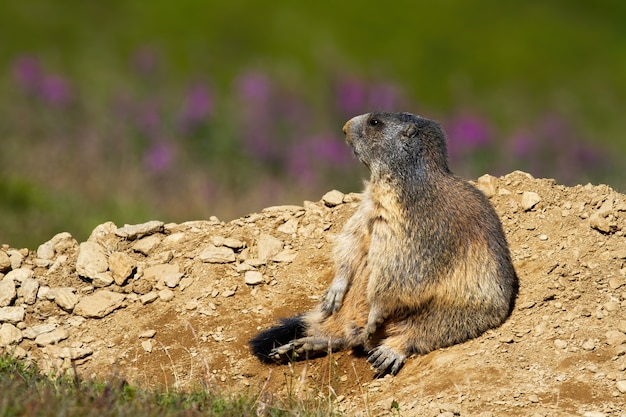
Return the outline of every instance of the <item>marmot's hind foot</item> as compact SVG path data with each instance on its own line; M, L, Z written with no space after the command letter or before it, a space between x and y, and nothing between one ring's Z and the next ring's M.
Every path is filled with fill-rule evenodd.
M406 355L400 353L388 346L382 345L369 351L367 360L372 366L379 377L389 373L395 375L399 372L406 358Z
M332 340L327 338L313 337L306 337L298 339L272 349L268 356L275 360L280 360L282 355L290 355L294 358L298 358L301 353L325 352L338 350L342 349L344 344L341 340Z

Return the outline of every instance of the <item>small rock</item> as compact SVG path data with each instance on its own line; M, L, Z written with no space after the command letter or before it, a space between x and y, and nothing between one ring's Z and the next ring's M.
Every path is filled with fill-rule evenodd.
M41 324L25 328L22 332L24 338L31 339L31 340L42 334L50 332L56 329L57 326L54 324Z
M548 235L544 234L541 234L539 237L540 240L543 241L547 241L549 239Z
M169 274L165 276L164 275L163 282L167 287L171 288L175 288L180 282L183 275L182 273L172 273L174 274Z
M595 344L593 340L588 340L584 342L582 346L583 349L589 351L593 351L595 348Z
M121 294L106 290L100 290L91 295L83 296L79 301L74 308L74 313L87 318L100 318L104 317L121 306L125 296Z
M625 333L626 333L626 320L620 320L618 323L617 328L620 332Z
M567 346L567 341L559 339L555 339L557 340L554 340L554 344L557 349L565 349Z
M35 338L35 343L40 346L43 346L57 343L68 338L70 333L65 329L61 328L57 328L50 332L45 333L41 334Z
M25 303L31 305L35 303L37 298L37 294L39 289L39 283L36 279L32 278L25 278L22 282L19 291L20 294L23 298ZM2 290L0 290L0 299L2 296ZM2 305L0 300L0 306Z
M159 290L158 296L161 301L167 302L171 301L174 297L174 295L175 295L173 291L169 289L164 289L160 291Z
M610 289L615 290L619 288L625 284L626 282L623 278L611 277L608 282L609 286Z
M137 241L132 247L133 251L140 253L147 256L151 254L161 242L161 238L157 235L152 235L143 238Z
M145 305L155 301L158 297L158 294L155 292L149 292L139 297L140 302Z
M16 269L20 268L22 264L24 259L24 255L22 255L19 251L13 250L6 252L9 256L11 264L11 269L15 270Z
M235 291L231 289L226 289L228 290L224 290L221 295L225 298L233 296L236 292Z
M283 224L277 228L277 231L284 233L288 235L291 235L297 232L299 221L296 219L290 219Z
M10 306L15 299L17 295L15 283L12 279L6 277L0 281L0 307Z
M344 195L343 193L337 190L333 190L328 192L322 197L322 202L329 207L333 207L339 205L343 203Z
M273 257L272 260L276 262L284 262L288 263L294 261L298 254L295 250L289 249L285 249Z
M8 306L6 307L0 307L0 323L9 323L16 324L24 320L25 314L25 309L20 306Z
M76 270L80 276L91 279L93 279L100 273L107 271L108 267L108 262L103 247L98 243L91 241L87 241L80 244L79 248L78 257L76 263Z
M53 246L55 254L59 254L71 248L74 248L77 244L76 240L72 236L69 232L62 232L55 235L50 241Z
M133 272L136 268L136 263L134 259L130 256L125 253L121 252L113 252L109 257L108 263L110 271L116 284L120 286L123 286L127 279L131 276Z
M264 282L264 279L262 273L258 271L256 271L250 270L252 271L247 271L244 276L244 280L246 284L251 285L256 285L260 284Z
M132 225L126 225L122 228L118 228L115 232L117 236L131 240L133 240L139 237L144 236L151 235L155 233L161 233L164 229L164 223L160 221L150 221L142 224Z
M583 414L583 417L606 417L608 416L604 413L597 411L588 411Z
M5 252L0 250L0 273L4 273L10 270L11 268L11 261L8 254Z
M142 278L135 280L132 285L132 290L134 293L142 295L147 294L151 291L153 287L151 283L147 280L143 278Z
M261 234L257 240L257 248L258 258L264 260L269 260L279 253L283 248L283 243L281 240L274 237L268 234Z
M179 264L159 264L146 268L144 272L143 278L150 282L163 283L166 277L171 276L169 275L179 274Z
M79 297L76 295L72 289L64 288L60 288L55 290L54 295L54 300L57 305L61 308L66 311L71 312L79 301Z
M245 242L243 242L237 239L233 238L225 238L223 242L223 245L230 248L237 250L241 249L245 247Z
M84 358L92 354L93 352L91 349L79 347L64 347L56 346L48 344L42 349L49 355L53 357L64 359L75 360Z
M626 334L625 334L618 330L610 330L605 333L605 335L608 344L613 346L620 345L626 343Z
M34 273L31 269L25 268L16 268L6 274L5 279L10 279L14 281L19 283L23 282L24 279L33 278L34 274Z
M495 177L488 174L486 174L478 178L476 187L488 198L491 198L496 195L497 185L497 180Z
M626 380L621 380L616 383L616 387L620 393L624 394L625 392L626 394Z
M235 261L235 254L232 248L222 246L218 247L212 245L208 245L202 252L199 256L200 260L204 262L211 263L229 263Z
M536 193L527 191L522 194L521 203L521 205L524 211L526 211L530 210L537 204L541 201L541 197Z
M152 329L148 329L150 330L146 330L139 334L139 338L153 338L156 334L157 333L156 330Z
M149 340L145 340L147 341L142 341L141 344L142 348L148 353L151 353L153 349L153 345L151 341Z
M95 227L89 236L88 241L96 242L101 240L107 236L113 233L117 230L117 226L112 222L106 222Z
M589 217L589 224L591 228L598 230L605 233L609 233L613 230L613 226L608 218L602 217L596 212Z
M93 277L92 282L94 286L94 287L99 288L106 287L113 284L114 283L114 279L111 273L112 272L107 271L106 272L98 273Z
M48 241L40 245L37 250L37 258L47 260L51 260L53 259L55 254L54 245L52 241Z
M19 329L12 324L7 323L3 323L0 327L0 347L3 347L16 344L22 341L23 338L22 333Z

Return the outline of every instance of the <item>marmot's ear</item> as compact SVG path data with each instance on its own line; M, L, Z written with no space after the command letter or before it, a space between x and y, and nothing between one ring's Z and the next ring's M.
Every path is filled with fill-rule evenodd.
M414 124L410 124L404 131L402 136L408 139L416 137L418 133L418 129L417 128Z

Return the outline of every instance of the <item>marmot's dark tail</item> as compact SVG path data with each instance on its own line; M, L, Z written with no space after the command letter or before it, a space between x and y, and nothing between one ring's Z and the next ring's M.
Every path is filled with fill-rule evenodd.
M261 332L255 337L249 341L249 345L253 353L263 362L275 362L268 356L271 350L276 347L290 342L298 338L305 336L306 324L302 315L290 318L282 319L279 325L268 329Z

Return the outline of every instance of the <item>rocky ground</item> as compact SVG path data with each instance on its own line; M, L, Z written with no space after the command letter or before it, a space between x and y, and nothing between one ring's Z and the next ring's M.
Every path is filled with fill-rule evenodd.
M79 244L70 234L60 233L34 251L3 246L0 251L0 349L37 364L46 372L78 372L84 377L121 378L139 385L183 388L202 385L215 390L261 392L259 404L271 395L322 395L333 400L337 409L356 415L467 416L535 415L540 416L626 416L626 197L604 185L567 187L517 171L501 178L483 176L476 183L491 200L502 219L520 281L520 291L515 310L506 324L472 341L409 359L398 376L375 379L364 358L350 351L286 366L260 364L249 352L246 341L260 329L314 305L332 277L331 251L334 237L358 204L359 195L330 192L319 202L304 202L303 206L277 206L225 223L216 218L173 225L155 221L139 225L118 227L110 222L96 227L89 239Z

